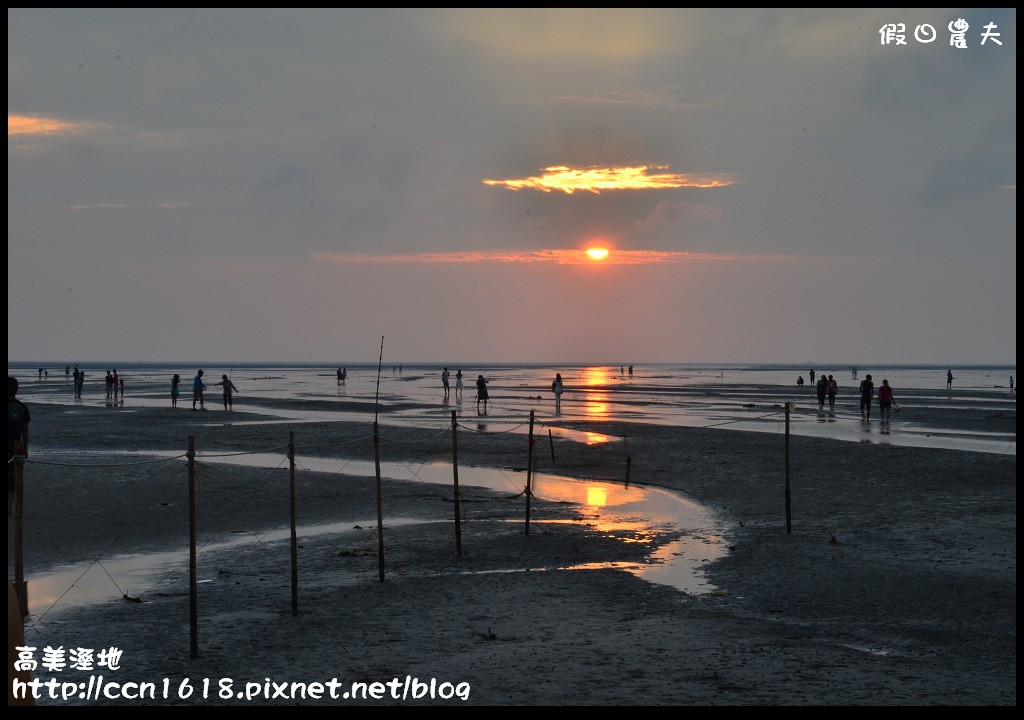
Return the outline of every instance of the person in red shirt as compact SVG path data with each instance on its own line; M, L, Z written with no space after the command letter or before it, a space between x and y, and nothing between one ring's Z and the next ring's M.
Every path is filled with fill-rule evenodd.
M890 419L890 415L894 400L893 390L887 379L883 379L881 385L878 389L878 401L881 419L881 423L888 423Z

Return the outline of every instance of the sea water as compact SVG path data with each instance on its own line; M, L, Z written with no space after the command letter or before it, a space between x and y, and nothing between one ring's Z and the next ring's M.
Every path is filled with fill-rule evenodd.
M453 364L350 365L250 363L109 363L80 364L87 378L81 401L74 401L72 381L54 363L21 363L9 365L9 372L21 381L20 399L30 403L80 402L84 405L114 405L121 408L168 406L171 376L177 372L182 377L180 404L190 404L192 378L201 367L208 385L208 408L220 409L219 391L211 384L227 374L240 390L234 401L235 412L256 411L277 421L361 421L444 428L450 425L451 413L481 429L526 432L532 415L536 429L590 442L608 439L602 428L610 421L779 433L788 425L791 434L859 442L952 449L1015 455L1016 392L1009 387L1015 366L844 366L814 368L817 373L832 374L840 384L835 413L819 413L809 367L786 365L722 365L652 364L628 366L603 364L551 365L461 365ZM863 424L859 411L857 385L870 373L877 388L887 378L904 412L894 414L884 433L879 429L877 407L873 423ZM115 404L106 399L103 381L107 370L115 369L125 381L125 395ZM558 371L566 388L560 403L555 404L550 382ZM485 407L476 402L476 379L486 378L489 398ZM446 366L452 375L449 392L445 395L440 374ZM464 375L464 390L457 392L454 377L459 369ZM946 388L946 372L953 370L953 388ZM338 367L346 368L345 381L337 381ZM797 376L803 376L805 385L797 386Z

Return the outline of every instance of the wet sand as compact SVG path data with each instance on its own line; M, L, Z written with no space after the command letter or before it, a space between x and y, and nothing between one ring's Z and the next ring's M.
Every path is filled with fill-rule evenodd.
M532 470L670 489L711 508L726 521L730 552L707 568L715 593L687 594L619 570L572 570L591 562L642 562L672 535L638 538L595 530L594 511L562 503L532 502L530 534L524 532L522 482L530 455L522 433L459 431L458 456L465 480L460 556L456 552L451 489L390 479L383 482L384 579L381 583L376 526L302 538L298 547L297 615L292 612L289 541L258 542L268 530L288 527L287 461L276 471L202 462L202 456L275 450L286 457L289 432L294 433L296 457L337 458L336 473L300 472L296 476L297 521L304 525L377 517L375 479L345 474L347 460L375 460L372 422L229 424L221 410L82 408L70 404L33 407L34 452L26 469L25 564L28 578L56 565L129 553L181 550L188 532L187 467L183 461L148 462L134 452L180 451L194 435L200 457L196 499L200 543L249 535L250 543L203 553L198 592L198 657L191 657L188 571L179 567L158 584L129 592L143 602L125 602L113 589L109 603L28 617L27 641L37 647L121 648L121 670L103 672L108 681L169 683L170 697L150 700L72 698L40 701L40 705L427 705L1016 705L1016 456L795 437L789 443L790 526L786 517L786 441L782 434L601 422L600 431L626 440L589 445L556 438L555 453L534 452ZM468 698L311 699L215 697L221 678L243 692L247 682L368 682L407 678L468 692ZM451 462L451 435L436 429L393 426L381 415L377 447L383 462ZM508 493L472 487L472 467L505 468L512 479ZM184 677L212 682L209 698L175 696ZM96 671L36 672L37 677L86 682ZM12 523L9 519L9 575L12 565Z

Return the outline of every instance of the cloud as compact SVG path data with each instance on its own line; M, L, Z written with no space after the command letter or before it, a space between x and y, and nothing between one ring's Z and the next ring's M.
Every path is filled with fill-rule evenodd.
M625 190L726 187L735 183L735 179L728 175L692 175L673 173L650 173L650 171L666 170L668 166L653 165L632 167L613 167L591 166L576 168L564 166L552 166L545 168L543 175L519 179L498 180L494 179L482 180L485 185L505 187L512 190L533 189L548 192L559 190L567 194L582 190L598 194L603 191Z
M8 134L9 138L29 135L33 136L80 132L85 126L81 123L75 123L53 118L8 114Z

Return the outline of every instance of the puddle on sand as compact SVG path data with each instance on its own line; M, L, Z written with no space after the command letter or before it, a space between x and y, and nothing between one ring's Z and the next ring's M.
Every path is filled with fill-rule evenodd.
M187 547L177 551L115 556L103 559L99 562L55 567L43 574L27 577L29 614L35 616L55 610L92 605L124 602L122 595L133 597L149 590L170 575L188 572L189 551ZM290 541L291 532L288 527L264 533L234 533L226 539L207 544L196 550L199 555L250 545L258 542L267 544ZM299 539L320 535L365 532L376 529L376 519L298 527L295 535ZM199 583L215 582L217 578L217 567L199 565L197 579ZM385 527L409 524L422 524L423 520L412 518L388 518Z
M667 529L681 531L684 536L657 549L644 564L616 563L579 564L565 569L578 570L618 567L652 582L671 586L689 594L704 594L716 591L703 576L705 565L723 555L726 542L716 529L719 523L708 510L669 491L536 473L533 478L533 496L543 500L575 504L584 509L587 524L596 532L630 532L639 539ZM180 551L112 557L97 563L55 568L42 575L29 576L28 601L31 616L83 605L123 602L122 594L133 596L153 586L168 574L188 571L188 547ZM525 474L490 468L459 467L460 488L481 487L501 492L524 490ZM444 463L413 465L381 463L381 477L451 486L453 479L452 465ZM320 472L375 476L375 463L319 458L302 458L300 468ZM257 535L244 533L198 549L204 553L257 542L289 542L291 529L284 528ZM363 533L376 528L376 519L300 527L296 531L299 538L325 534ZM268 468L280 467L280 455L247 455L226 457L199 457L200 462ZM385 518L385 526L424 522L409 518ZM199 582L217 582L216 570L203 570ZM530 524L544 523L543 518L535 518ZM163 453L134 453L151 457Z

